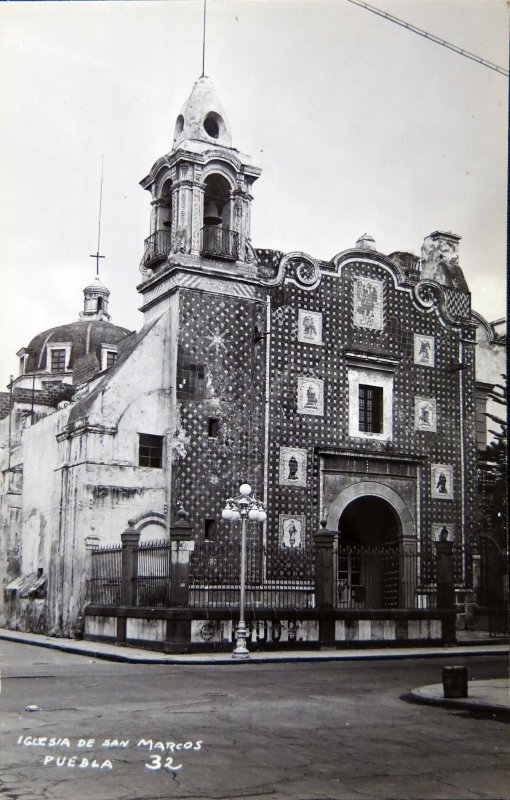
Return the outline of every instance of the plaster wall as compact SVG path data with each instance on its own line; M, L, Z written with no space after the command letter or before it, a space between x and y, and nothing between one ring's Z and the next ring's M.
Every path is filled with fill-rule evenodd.
M24 432L23 451L23 492L22 515L23 545L21 563L22 574L27 575L42 568L46 574L49 565L50 543L52 532L57 528L60 510L59 481L59 455L56 437L65 423L66 408L48 416Z
M478 325L476 333L475 372L477 383L489 385L505 385L502 375L506 375L506 347L504 341L495 339L492 332L484 323ZM501 418L505 417L505 408L488 398L485 410L489 413ZM485 417L486 443L490 443L494 438L490 432L490 428L493 428L495 423Z
M140 334L140 341L128 359L95 387L91 397L85 397L72 413L71 437L60 442L62 454L66 461L62 485L62 499L65 510L60 541L53 541L54 561L61 566L55 570L50 602L50 618L53 629L71 635L75 621L88 600L91 557L86 546L88 542L117 544L130 519L141 521L156 514L163 520L169 504L167 493L175 422L172 375L172 343L175 339L175 317L168 311ZM139 432L164 436L163 463L161 468L138 467Z

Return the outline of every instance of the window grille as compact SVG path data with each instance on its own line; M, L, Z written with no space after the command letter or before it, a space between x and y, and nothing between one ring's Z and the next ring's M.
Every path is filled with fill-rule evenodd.
M66 368L66 349L51 349L51 372L64 372Z
M163 437L161 436L146 434L139 434L139 466L158 468L162 468L163 442Z
M359 430L363 432L374 433L383 433L383 387L359 384Z

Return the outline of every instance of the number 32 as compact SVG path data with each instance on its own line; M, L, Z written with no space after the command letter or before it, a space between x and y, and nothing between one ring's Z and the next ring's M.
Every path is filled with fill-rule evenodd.
M145 763L145 767L151 770L155 771L161 769L162 766L166 769L170 771L176 771L181 770L182 764L178 765L173 765L173 757L170 756L166 757L164 763L162 764L162 757L159 755L151 755L150 758L151 763Z

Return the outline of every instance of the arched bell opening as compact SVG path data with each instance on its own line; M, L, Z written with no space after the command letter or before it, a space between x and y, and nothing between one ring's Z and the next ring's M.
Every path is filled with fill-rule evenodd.
M232 230L232 211L231 186L224 176L214 173L207 176L204 183L203 225L202 232L202 255L234 260L238 258L238 233Z
M162 184L153 205L152 232L150 236L145 240L145 247L143 259L143 266L147 268L157 269L161 262L165 260L171 251L172 223L172 181L168 177Z
M383 498L372 496L363 496L354 500L346 506L339 520L338 561L338 600L340 606L359 608L399 608L401 590L399 544L401 537L401 527L399 517L391 505Z
M170 231L172 223L172 181L168 178L164 183L161 189L159 208L159 223L158 227L161 229Z

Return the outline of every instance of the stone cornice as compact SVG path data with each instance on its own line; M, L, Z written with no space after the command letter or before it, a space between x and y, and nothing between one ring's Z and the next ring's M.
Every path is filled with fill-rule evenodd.
M96 424L95 425L90 423L85 419L72 426L67 428L56 436L57 441L60 442L80 436L88 433L97 434L114 435L118 432L116 427L108 427Z
M400 363L401 359L376 354L363 351L358 351L345 349L343 353L347 364L357 367L363 367L367 369L376 369L385 371L394 372Z
M372 460L402 462L419 465L427 460L427 456L411 456L396 452L387 451L383 452L379 451L371 451L348 449L343 449L332 446L327 446L319 445L314 448L315 453L320 456L324 456L368 459Z
M140 310L145 311L164 298L169 296L180 289L188 288L206 292L229 295L230 296L265 301L265 294L263 288L258 280L234 274L217 273L211 270L207 271L197 268L187 267L183 269L177 266L173 269L166 271L158 280L153 282L148 288L146 283L142 285L144 301Z

